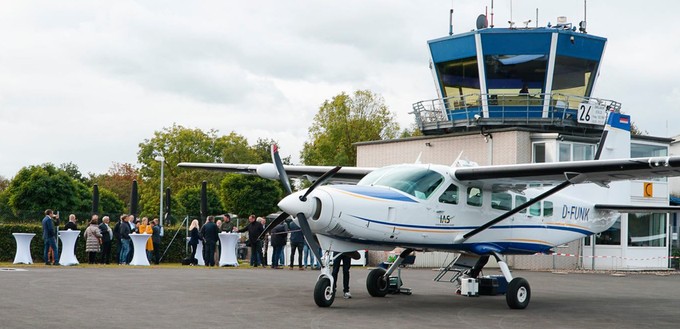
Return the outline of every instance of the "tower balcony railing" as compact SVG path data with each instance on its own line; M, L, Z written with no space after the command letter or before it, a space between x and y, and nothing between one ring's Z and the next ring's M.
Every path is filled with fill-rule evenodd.
M602 125L580 123L577 118L579 107L583 104L595 105L608 111L619 112L621 107L620 103L612 100L572 95L560 93L518 94L471 94L421 101L413 104L413 112L418 126L424 133L434 130L464 130L471 126L539 126L578 127L602 129ZM484 111L484 100L488 111Z

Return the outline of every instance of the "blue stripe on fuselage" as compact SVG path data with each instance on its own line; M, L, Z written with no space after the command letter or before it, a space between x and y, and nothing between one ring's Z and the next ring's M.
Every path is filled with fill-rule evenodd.
M389 222L379 221L353 215L350 216L360 220L383 225L398 227L421 229L451 230L472 230L477 228L480 226L434 226L418 225ZM547 225L541 224L539 225L496 225L489 228L490 229L545 229L569 231L581 234L585 236L594 234L588 230L571 227L552 225Z
M340 190L369 197L380 199L395 201L412 202L416 203L418 202L409 197L401 193L391 189L387 188L383 188L367 186L355 185L334 185L330 187Z

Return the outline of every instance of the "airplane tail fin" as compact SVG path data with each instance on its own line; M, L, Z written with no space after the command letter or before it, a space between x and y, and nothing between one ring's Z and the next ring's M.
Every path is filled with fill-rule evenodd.
M598 148L594 157L595 160L604 159L617 159L628 158L631 156L630 151L630 131L631 129L630 116L620 113L610 111L607 122L599 143Z

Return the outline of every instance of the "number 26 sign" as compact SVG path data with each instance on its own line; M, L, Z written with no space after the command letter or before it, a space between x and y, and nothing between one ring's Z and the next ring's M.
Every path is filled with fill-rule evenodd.
M578 110L577 120L579 123L599 125L604 125L606 120L606 111L605 107L597 104L581 103Z

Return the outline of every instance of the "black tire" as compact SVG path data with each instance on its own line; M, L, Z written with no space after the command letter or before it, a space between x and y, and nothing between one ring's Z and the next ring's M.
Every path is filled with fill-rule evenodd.
M381 268L377 268L370 271L367 277L366 285L368 291L371 296L376 297L383 297L387 294L389 286L389 280L384 279L385 270Z
M324 278L319 279L316 284L314 290L314 299L317 306L322 307L330 307L333 303L335 296L335 292L331 286L329 278L322 277Z
M523 309L527 307L530 301L531 295L531 290L528 282L526 279L518 277L513 279L508 285L508 289L506 295L506 301L508 305L511 309Z

